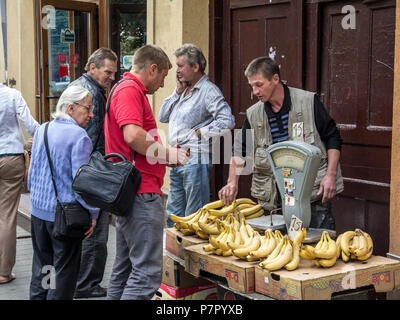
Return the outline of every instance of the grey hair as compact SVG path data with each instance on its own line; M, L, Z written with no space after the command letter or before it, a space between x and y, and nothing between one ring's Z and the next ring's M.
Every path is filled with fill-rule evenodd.
M207 63L205 58L200 47L190 43L188 43L177 49L173 54L177 57L184 56L187 63L191 66L193 66L197 63L202 74L203 73L204 73Z
M89 71L90 70L90 66L93 62L98 69L104 66L106 58L107 59L116 62L118 61L118 57L114 51L108 48L99 48L91 54L91 55L88 59L87 63L85 67L85 71Z
M86 89L80 86L71 86L66 88L62 94L59 99L56 107L56 111L52 114L52 118L57 119L62 118L66 118L67 114L68 105L77 103L81 101L87 97L88 96L92 97L91 96L90 92Z

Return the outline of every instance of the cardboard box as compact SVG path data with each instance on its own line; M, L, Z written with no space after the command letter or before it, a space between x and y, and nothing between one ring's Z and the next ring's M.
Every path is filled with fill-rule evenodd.
M190 246L201 243L205 243L209 241L207 240L201 239L197 236L187 236L183 235L180 231L175 228L170 228L166 230L166 244L165 249L169 252L178 257L184 260L184 247Z
M233 256L227 257L219 256L209 252L205 252L203 249L204 243L201 244L185 247L185 270L195 276L200 276L201 271L218 276L227 282L228 287L243 293L253 292L255 288L254 281L254 267L258 262L249 262L241 260Z
M163 255L163 266L162 283L163 283L171 287L179 288L183 288L197 286L207 284L211 283L210 282L200 277L197 278L185 271L184 267L181 265L171 257L167 255Z
M330 268L319 268L315 266L313 261L301 260L299 268L293 271L289 271L282 269L278 271L270 272L257 266L255 268L255 291L276 299L287 300L327 300L331 299L332 293L340 292L345 293L346 291L358 288L373 286L376 292L388 292L400 288L400 262L395 260L379 256L373 256L365 262L357 261L352 261L345 263L341 260L337 261L336 265Z
M186 288L178 288L172 287L162 283L159 289L153 298L153 300L217 300L217 292L216 285L212 283L206 284L207 285L194 286Z

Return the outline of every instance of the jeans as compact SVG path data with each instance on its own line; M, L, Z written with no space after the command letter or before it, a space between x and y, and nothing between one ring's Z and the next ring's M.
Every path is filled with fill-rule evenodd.
M211 157L202 162L198 161L199 157L193 156L185 166L173 168L170 171L170 185L166 209L167 215L173 214L179 216L187 216L193 213L206 204L210 202L210 196L209 177L212 166ZM168 218L167 223L168 228L173 227L174 222Z
M110 214L107 212L101 211L97 220L96 225L92 234L89 238L82 240L82 246L81 263L77 282L76 291L80 292L84 292L92 290L100 284L103 278L107 257L107 246L110 218Z
M162 277L163 236L164 214L162 198L160 194L152 193L145 193L143 194L137 194L132 207L125 216L118 216L116 220L116 254L109 285L107 292L107 300L147 300L152 298L160 286Z

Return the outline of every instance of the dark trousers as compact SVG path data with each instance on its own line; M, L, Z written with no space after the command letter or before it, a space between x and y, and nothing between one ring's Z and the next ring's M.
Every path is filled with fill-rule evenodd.
M77 240L61 241L54 238L52 234L54 223L31 216L31 230L33 250L32 276L30 287L30 300L72 300L76 284L80 261L82 240Z
M104 275L105 268L107 257L107 244L109 231L110 215L108 212L101 211L97 220L97 222L91 237L82 241L81 263L77 282L76 291L83 292L92 290L101 283Z
M333 215L331 202L328 202L323 204L321 200L320 200L311 204L311 215L310 228L324 229L335 230L335 219Z

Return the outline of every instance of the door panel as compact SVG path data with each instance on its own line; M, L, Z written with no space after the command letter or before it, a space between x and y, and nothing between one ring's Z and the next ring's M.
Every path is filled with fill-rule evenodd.
M231 23L231 40L232 45L231 54L232 73L231 84L231 107L236 120L236 128L241 128L245 118L247 108L257 102L257 98L252 98L251 91L244 73L247 66L254 58L261 56L269 56L275 59L281 66L281 77L291 86L302 87L302 6L301 1L281 1L272 3L266 2L258 6L256 2L248 3L248 7L239 7L237 2L231 3L230 11ZM250 197L251 176L241 176L239 184L239 197ZM281 35L290 35L290 41Z
M345 189L333 206L338 232L351 229L351 220L361 223L355 226L367 230L377 242L375 253L383 255L388 251L390 180L391 137L393 94L394 34L395 26L395 1L387 1L364 3L354 1L350 3L356 10L356 29L343 29L341 23L343 16L341 12L343 3L339 2L321 4L322 23L321 28L322 39L321 60L321 94L324 104L339 127L343 141L341 165L345 185Z
M41 84L42 82L41 91L37 96L42 102L42 107L43 121L50 121L50 114L54 111L60 95L70 83L79 77L85 72L84 68L91 53L97 49L97 25L96 20L97 5L90 3L71 1L67 2L63 2L51 0L41 0L41 8L49 5L53 7L55 20L54 24L45 28L41 27ZM42 19L46 19L43 15Z

